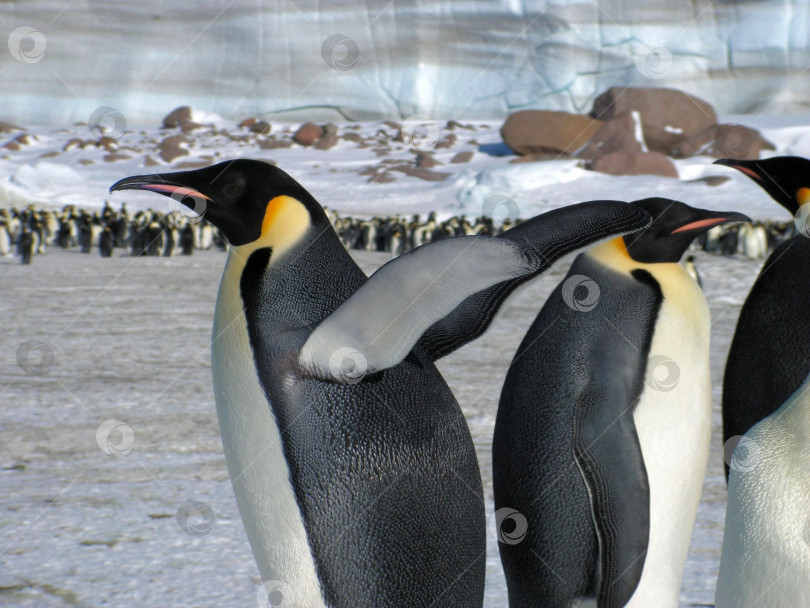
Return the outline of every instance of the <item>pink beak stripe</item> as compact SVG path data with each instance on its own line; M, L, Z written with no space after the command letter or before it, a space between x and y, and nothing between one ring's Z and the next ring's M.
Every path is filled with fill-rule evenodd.
M140 189L148 190L152 191L169 193L171 195L178 195L195 197L199 197L210 201L210 198L196 190L187 187L164 184L145 184L140 186Z
M754 171L745 167L741 166L732 165L732 167L738 170L755 179L761 181L762 179L760 175Z
M727 218L711 218L693 222L685 225L671 232L671 234L708 227L728 221Z

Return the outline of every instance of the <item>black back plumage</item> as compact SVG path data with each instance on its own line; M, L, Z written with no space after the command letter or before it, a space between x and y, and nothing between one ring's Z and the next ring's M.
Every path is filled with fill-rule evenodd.
M601 289L597 306L591 311L574 310L563 298L563 281L552 293L523 340L510 367L501 397L493 442L493 461L496 509L513 508L527 518L527 537L518 544L499 543L500 551L509 588L509 607L568 608L578 598L595 598L598 593L599 543L593 523L589 493L574 458L575 449L609 450L616 445L609 433L635 433L627 403L635 404L642 391L646 364L654 327L661 302L661 292L652 276L642 270L632 277L611 270L583 254L576 259L566 277L578 275L592 278ZM591 445L576 446L574 415L578 409L590 416L591 435L602 440ZM638 563L622 579L631 594L641 573ZM632 515L641 528L648 517L647 504L637 504ZM640 453L621 456L638 460L632 466L644 468ZM592 417L597 409L607 417L603 422ZM615 421L611 430L595 428ZM608 600L599 606L623 606ZM598 362L607 362L601 370Z

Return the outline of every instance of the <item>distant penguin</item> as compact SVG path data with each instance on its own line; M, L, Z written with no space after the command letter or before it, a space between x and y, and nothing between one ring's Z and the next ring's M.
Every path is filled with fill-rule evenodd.
M801 386L810 368L810 318L807 307L810 297L810 225L802 220L801 231L778 246L766 261L741 310L725 369L722 404L724 444L743 435L755 424L775 411ZM747 175L790 213L798 218L807 218L810 206L804 207L810 200L810 160L797 157L776 157L765 160L747 161L724 159L715 162L737 169Z
M112 221L111 228L114 238L114 246L117 247L122 248L126 246L128 235L128 221L126 217L122 215Z
M523 224L511 237L450 239L398 257L367 278L343 247L318 202L299 184L280 169L263 162L240 159L193 171L125 178L111 190L142 189L177 197L180 192L209 200L206 216L231 243L216 304L212 349L214 385L225 456L243 522L263 580L283 583L296 594L290 605L312 608L400 608L405 606L480 607L483 601L486 552L484 498L476 454L461 410L433 362L483 333L508 293L566 253L613 234L637 230L649 224L649 216L638 207L616 202L593 202L549 212Z
M214 238L212 226L203 219L199 225L199 243L198 248L202 250L207 250L212 247Z
M101 257L111 257L114 244L114 236L109 226L105 226L102 231L99 242L99 252Z
M0 256L4 257L10 255L11 251L11 240L5 224L0 222Z
M737 444L731 457L726 517L715 603L716 608L735 608L759 606L771 608L793 608L810 606L810 440L810 380L806 382L776 411L754 425Z
M18 250L22 264L29 265L32 261L32 257L34 253L35 239L29 227L25 226L19 237L18 244Z
M691 255L686 258L684 265L686 271L695 281L702 290L703 284L702 279L699 273L696 265L694 256Z
M192 224L186 224L183 229L180 236L180 246L182 250L182 254L189 256L193 254L194 244L194 230Z
M746 223L739 226L738 237L738 252L751 259L761 259L766 257L768 248L767 239L767 235L761 226L755 226L750 223Z
M84 217L80 220L78 241L82 253L90 253L92 245L91 225L88 217Z
M165 241L163 253L164 257L174 257L177 253L179 245L179 234L177 228L172 225L169 226L164 229L164 241Z
M156 220L154 220L146 227L146 255L151 256L160 256L163 250L165 237L164 230Z
M741 214L708 212L672 200L653 198L633 203L653 215L653 225L643 232L611 240L577 257L563 282L553 291L526 335L509 368L499 403L493 445L493 466L496 518L510 607L678 608L683 571L702 489L711 432L711 393L709 363L709 308L701 290L678 262L693 239L712 226L748 219Z

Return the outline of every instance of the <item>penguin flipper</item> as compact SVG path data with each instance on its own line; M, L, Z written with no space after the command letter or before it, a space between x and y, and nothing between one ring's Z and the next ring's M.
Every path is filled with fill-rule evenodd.
M324 379L352 382L366 374L392 367L405 358L428 327L453 310L468 296L505 280L531 273L536 265L510 242L492 237L470 236L442 240L419 247L392 260L379 269L345 301L316 327L301 349L299 363L303 370ZM342 370L342 362L348 359L356 365L354 370Z
M635 205L613 201L594 201L555 210L534 218L498 237L479 236L459 237L434 242L412 250L387 263L314 329L301 350L298 364L306 371L322 379L355 382L363 375L392 367L402 361L430 327L452 313L449 323L434 330L424 344L429 346L428 354L453 350L483 333L503 300L519 284L548 268L558 257L601 239L642 229L650 223L650 216ZM482 292L489 302L479 306L480 299L470 297ZM342 362L349 360L354 367L344 373Z
M423 335L420 342L434 361L450 353L481 336L487 329L505 300L518 286L547 270L558 259L572 252L592 245L600 240L634 232L649 226L650 219L626 203L605 200L586 202L554 210L530 219L501 234L496 238L513 243L537 264L532 272L518 277L502 281L468 297L448 315L436 321Z
M633 420L633 404L627 397L626 392L607 379L594 378L578 396L575 403L574 457L589 491L593 518L600 548L600 578L598 594L599 608L622 608L630 600L641 578L649 540L649 484L638 437Z

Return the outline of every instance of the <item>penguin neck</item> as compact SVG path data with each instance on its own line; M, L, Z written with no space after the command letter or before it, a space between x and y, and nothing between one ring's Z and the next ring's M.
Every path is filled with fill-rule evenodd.
M678 262L645 263L635 260L630 256L623 238L617 237L601 244L586 252L586 255L600 264L614 271L631 276L633 271L639 269L647 271L659 284L663 294L669 305L674 305L680 307L689 315L697 304L701 302L701 308L708 308L704 297L698 285ZM599 283L598 277L593 278Z
M627 248L623 237L617 237L601 244L586 252L588 256L604 265L617 271L629 274L636 269L643 269L653 274L665 274L682 270L680 264L676 262L646 263L638 261L632 258Z
M218 300L238 299L245 312L261 316L264 331L283 330L316 324L333 311L367 279L340 242L329 222L312 224L297 221L284 223L288 229L280 231L265 230L260 238L251 243L230 249L223 274ZM247 297L246 289L251 291L254 297ZM262 264L256 265L260 257Z

